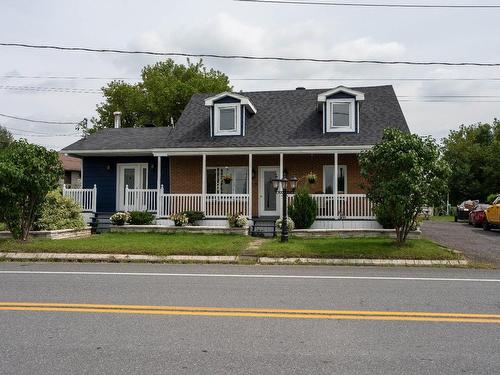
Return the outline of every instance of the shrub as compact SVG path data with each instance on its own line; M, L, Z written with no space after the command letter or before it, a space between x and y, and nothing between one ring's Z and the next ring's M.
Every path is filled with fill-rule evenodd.
M117 212L110 217L110 221L115 225L123 225L130 220L130 214L127 212Z
M68 197L63 197L58 189L47 194L41 207L40 212L33 225L33 230L49 230L72 229L80 229L85 227L85 223L81 214L81 209L77 203L72 199Z
M128 222L133 225L148 225L152 224L154 219L154 215L152 213L145 211L132 211L128 214L130 214L130 218Z
M230 227L243 227L248 226L248 219L241 213L237 213L239 214L228 214L228 222Z
M287 217L287 223L288 231L292 231L295 227L294 221L289 217ZM276 227L280 230L282 229L282 225L283 221L282 218L280 218L276 220Z
M206 217L205 216L204 212L200 211L195 211L189 210L191 211L184 211L183 214L185 214L187 216L189 224L194 225L196 221L202 220Z
M490 204L494 203L493 202L499 194L489 194L487 198L486 203Z
M377 222L385 229L394 229L395 226L390 212L390 208L387 207L383 205L379 205L374 208L374 212L376 217Z
M188 223L188 218L186 214L182 213L176 213L178 214L171 215L171 220L173 220L175 226L182 226Z
M289 216L295 224L296 228L302 229L306 229L311 227L314 222L316 218L317 209L317 205L316 201L312 198L306 190L301 189L296 192L294 197L293 202L290 206L288 212L289 212Z

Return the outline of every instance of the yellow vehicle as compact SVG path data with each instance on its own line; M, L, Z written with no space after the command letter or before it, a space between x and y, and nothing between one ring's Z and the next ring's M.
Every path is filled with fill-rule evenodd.
M485 230L489 230L492 228L500 228L500 196L499 194L493 202L492 205L485 210L485 219L483 222L483 229Z

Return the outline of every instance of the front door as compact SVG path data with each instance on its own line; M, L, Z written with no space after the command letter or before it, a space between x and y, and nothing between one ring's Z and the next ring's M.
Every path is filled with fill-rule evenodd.
M279 200L277 199L278 195L275 191L272 185L272 179L276 178L279 174L279 167L259 167L259 181L258 185L259 201L259 216L279 216Z
M117 164L117 210L125 210L125 189L127 185L129 189L146 189L148 185L148 164ZM133 204L133 201L128 203Z

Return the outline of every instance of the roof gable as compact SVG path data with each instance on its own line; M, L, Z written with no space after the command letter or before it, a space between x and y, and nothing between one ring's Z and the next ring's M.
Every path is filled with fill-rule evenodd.
M365 97L363 92L351 89L344 86L339 86L335 88L324 92L323 92L318 95L318 102L325 102L329 97L339 93L343 93L355 97L356 101L362 101L366 98Z

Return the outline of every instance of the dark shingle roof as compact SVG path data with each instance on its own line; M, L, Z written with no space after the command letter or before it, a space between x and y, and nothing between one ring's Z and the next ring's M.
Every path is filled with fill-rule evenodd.
M365 99L361 104L359 133L331 133L323 134L321 113L318 109L317 96L328 89L248 92L241 94L249 98L258 111L247 120L245 136L210 137L208 110L203 100L215 94L195 94L187 105L174 129L170 128L142 128L106 129L66 147L64 150L148 149L159 148L181 148L262 147L317 146L344 146L373 145L380 141L384 128L391 127L409 131L407 124L392 86L352 88L365 93Z

